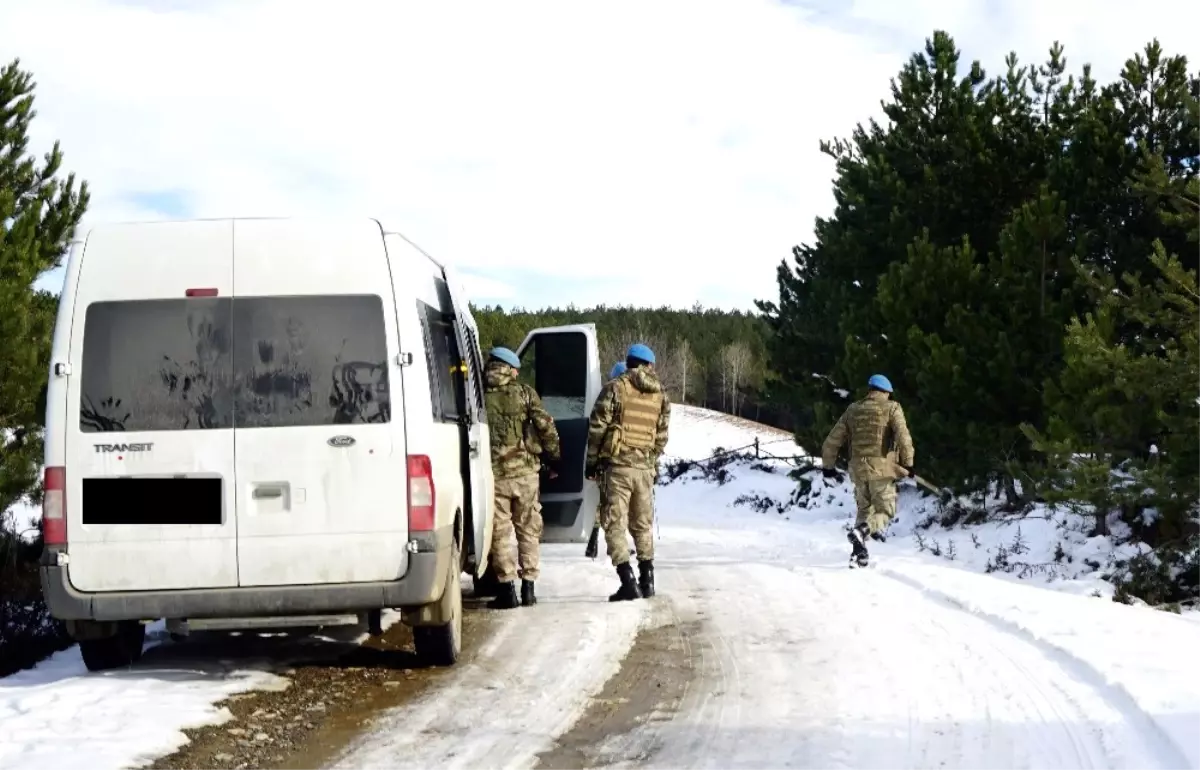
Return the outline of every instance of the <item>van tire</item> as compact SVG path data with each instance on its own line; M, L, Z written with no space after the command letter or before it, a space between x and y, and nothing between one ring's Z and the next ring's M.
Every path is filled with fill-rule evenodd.
M413 626L414 644L417 656L424 664L432 666L451 666L456 663L461 653L462 645L462 624L463 610L461 580L461 545L456 541L453 546L443 595L439 602L445 615L449 615L450 619L446 624L434 626Z
M118 631L115 635L103 638L79 640L79 644L82 657L87 669L92 672L127 667L141 659L145 640L146 626L136 621L124 621L119 624Z

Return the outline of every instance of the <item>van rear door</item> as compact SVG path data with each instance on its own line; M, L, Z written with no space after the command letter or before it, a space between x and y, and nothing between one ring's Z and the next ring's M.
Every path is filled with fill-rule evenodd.
M407 570L407 469L397 323L390 268L379 224L371 221L236 220L234 230L233 366L238 387L235 403L239 575L241 586L324 584L396 580Z
M69 580L77 590L92 592L231 587L237 584L234 442L231 388L232 228L230 221L199 221L111 226L92 230L84 244L75 286L65 286L62 302L74 301L69 351L65 468Z
M486 542L489 517L486 512L493 506L494 486L490 453L490 437L484 400L483 363L477 335L477 326L472 314L459 276L453 268L445 267L444 274L455 318L455 329L461 360L460 373L465 394L465 403L461 418L465 443L466 458L462 465L464 476L464 492L468 517L471 524L471 539L467 562L472 572L476 571L479 564L488 560L482 544Z
M522 363L521 379L534 387L548 412L554 418L562 446L562 461L558 477L553 479L543 474L540 485L544 527L542 541L547 542L587 542L595 519L599 496L597 485L584 479L589 418L602 385L596 330L593 323L536 329L529 333L517 351Z

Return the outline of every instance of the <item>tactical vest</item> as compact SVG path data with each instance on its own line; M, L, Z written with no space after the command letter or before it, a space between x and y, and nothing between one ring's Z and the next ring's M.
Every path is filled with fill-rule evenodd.
M658 421L662 409L663 397L662 392L644 393L639 390L627 379L621 379L619 386L620 413L619 417L621 445L626 448L645 450L653 449L656 443Z
M496 461L508 459L523 451L536 455L541 453L540 441L532 433L529 415L530 402L524 388L513 382L506 386L485 392L485 403L488 419L492 457Z
M867 398L857 403L848 421L849 425L851 455L852 459L882 458L887 456L892 439L889 427L892 414L897 404L887 400Z

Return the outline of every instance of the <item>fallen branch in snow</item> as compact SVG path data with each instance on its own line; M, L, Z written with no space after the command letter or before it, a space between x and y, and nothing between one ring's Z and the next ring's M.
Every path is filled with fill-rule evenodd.
M705 480L715 481L719 485L723 485L732 479L727 467L738 460L747 463L752 468L774 472L764 461L769 460L784 462L794 467L793 473L804 473L815 468L811 460L797 456L780 456L761 451L763 446L792 441L788 438L767 442L755 442L744 446L731 449L717 447L713 454L706 458L691 460L680 458L669 460L665 465L665 472L658 482L660 486L666 486L684 477L689 471L699 470Z

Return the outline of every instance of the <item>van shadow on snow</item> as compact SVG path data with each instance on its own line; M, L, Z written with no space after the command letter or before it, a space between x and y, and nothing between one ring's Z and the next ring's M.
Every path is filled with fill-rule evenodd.
M230 672L249 668L271 671L304 667L414 669L425 667L412 650L386 644L375 646L370 644L381 640L360 641L364 630L359 625L327 628L301 628L272 632L195 632L182 641L166 641L146 649L141 660L131 668L141 673L164 667L167 672L186 666L201 678L222 676ZM382 640L390 635L386 631Z

